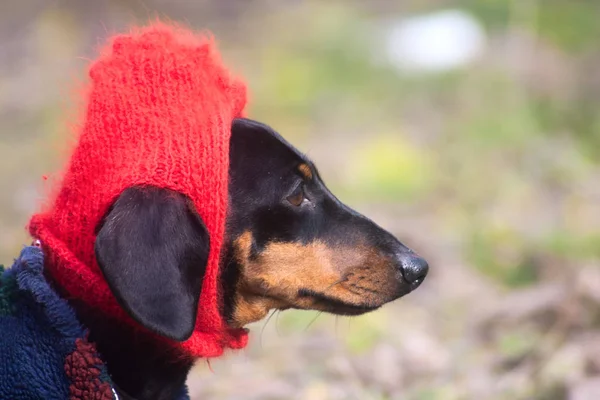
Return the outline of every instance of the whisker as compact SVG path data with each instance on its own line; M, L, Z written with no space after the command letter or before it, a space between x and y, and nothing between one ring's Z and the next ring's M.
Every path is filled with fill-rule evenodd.
M261 350L262 348L263 350L263 344L262 340L263 336L263 333L267 325L277 310L274 310L274 311L270 313L267 319L263 325L261 329L259 342Z
M319 311L317 314L312 320L306 327L304 330L306 332L310 327L318 318L322 313L322 311Z
M277 314L275 322L276 334L277 332L278 337L281 337L281 333L280 333L278 325L279 319L279 315L281 314L281 310L276 310L277 312Z
M335 282L326 288L325 289L323 292L324 293L331 289L337 285L346 281L348 279L346 278L341 278L341 279Z

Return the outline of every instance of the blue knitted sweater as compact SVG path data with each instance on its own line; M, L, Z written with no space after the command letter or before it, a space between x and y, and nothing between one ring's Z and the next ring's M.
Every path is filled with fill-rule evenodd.
M105 366L96 350L95 345L87 340L87 331L78 321L74 311L51 287L43 275L43 253L39 247L30 246L24 248L11 269L5 269L0 265L0 400L113 400L118 399ZM178 400L190 400L185 387Z

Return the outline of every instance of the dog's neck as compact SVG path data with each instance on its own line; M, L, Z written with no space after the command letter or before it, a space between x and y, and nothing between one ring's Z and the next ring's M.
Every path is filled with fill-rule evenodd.
M144 400L169 400L176 399L182 391L188 374L193 364L192 358L165 349L164 344L157 342L156 338L149 334L141 331L90 308L82 303L72 301L71 305L75 308L79 320L90 332L89 340L96 344L98 350L107 366L108 371L121 399Z
M139 329L134 328L89 306L81 301L72 299L68 301L76 312L79 322L89 330L89 342L95 343L98 351L106 365L120 400L174 400L181 394L194 360L184 354L177 354L173 349L165 349L164 343L157 341L156 337ZM236 262L231 251L226 251L221 265L226 267L221 278L222 290L234 301L226 302L225 307L226 314L233 312L235 300L234 293L238 282L240 268ZM54 280L51 276L45 276L62 298L69 299L68 295Z

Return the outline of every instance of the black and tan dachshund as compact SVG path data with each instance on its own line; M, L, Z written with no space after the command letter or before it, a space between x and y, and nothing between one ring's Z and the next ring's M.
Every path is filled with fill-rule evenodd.
M231 327L241 327L265 317L270 310L298 309L319 310L339 315L359 315L376 309L416 289L428 273L428 264L389 233L367 218L341 203L326 187L313 163L268 126L248 119L238 119L233 122L230 149L229 202L225 240L221 260L221 281L223 297L223 314ZM147 275L136 285L119 286L118 282L128 277L118 275L126 268L115 267L114 263L128 263L127 259L115 260L119 246L126 246L132 259L143 253L160 251L174 253L180 261L178 273L190 279L179 288L180 296L167 304L144 304L145 310L127 310L143 325L155 331L153 316L168 313L190 313L190 319L194 317L198 293L190 289L198 279L196 266L204 264L208 255L208 233L200 217L193 212L186 198L179 194L152 187L133 187L122 193L99 227L95 246L97 260L106 278L118 283L111 286L115 295L125 306L135 299L150 297L146 280L165 279L163 275ZM165 351L152 335L147 336L80 304L75 304L79 318L90 330L90 340L94 341L105 360L122 399L155 400L172 399L185 381L194 361ZM191 333L192 324L182 323L175 330L182 340ZM133 228L146 233L132 239L124 231Z

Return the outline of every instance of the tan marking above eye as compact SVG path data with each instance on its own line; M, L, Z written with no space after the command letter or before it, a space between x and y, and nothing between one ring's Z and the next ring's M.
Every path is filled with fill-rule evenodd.
M394 269L387 259L375 252L368 246L349 247L345 246L332 247L318 240L307 244L274 242L268 243L260 253L249 257L253 239L251 232L245 232L234 242L236 258L240 267L240 278L237 284L235 304L230 325L240 327L263 318L273 309L297 308L323 310L321 305L314 298L298 295L301 290L314 292L351 304L384 304L397 289L397 282Z
M310 180L313 178L313 175L311 167L307 164L305 163L303 163L298 166L298 171L302 174L305 179Z

